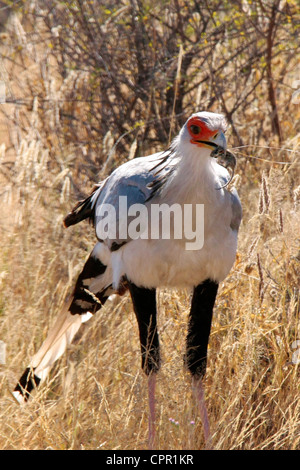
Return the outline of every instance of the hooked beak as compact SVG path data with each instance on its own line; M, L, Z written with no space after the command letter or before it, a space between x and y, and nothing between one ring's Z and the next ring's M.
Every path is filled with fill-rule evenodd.
M207 141L195 139L191 141L193 143L201 147L203 147L208 148L212 150L216 149L220 147L226 151L227 143L226 138L223 132L219 131L213 138L213 140L207 140Z

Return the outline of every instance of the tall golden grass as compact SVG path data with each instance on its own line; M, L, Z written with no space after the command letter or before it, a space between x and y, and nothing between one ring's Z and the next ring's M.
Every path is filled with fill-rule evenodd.
M128 295L109 303L83 327L70 349L54 367L47 381L35 393L26 406L20 407L14 400L11 393L20 375L46 336L95 241L93 230L86 222L65 231L61 221L75 201L72 183L75 156L67 149L62 150L67 157L58 166L51 165L52 156L36 130L39 125L38 114L30 113L34 118L9 160L4 144L0 148L0 164L12 160L1 175L0 264L0 338L6 345L6 363L0 365L0 449L143 449L147 447L147 389L146 378L140 368L140 352L137 325ZM279 149L268 133L260 139L261 148L236 149L239 177L236 182L243 206L244 216L240 231L237 258L228 278L221 284L215 309L208 354L208 366L205 385L214 449L300 449L299 346L300 334L299 311L300 248L299 243L300 223L299 138L292 131ZM185 291L160 290L158 296L159 316L158 320L162 351L162 367L158 376L157 399L157 449L203 449L204 441L201 423L191 392L190 377L183 367L183 358L190 293ZM77 181L83 184L82 177L77 174Z

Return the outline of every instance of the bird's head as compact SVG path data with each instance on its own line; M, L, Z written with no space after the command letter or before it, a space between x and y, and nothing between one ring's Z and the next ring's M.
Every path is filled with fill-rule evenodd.
M213 150L220 147L226 151L227 142L224 133L227 127L225 119L223 115L209 112L200 112L192 115L187 121L181 130L179 137L180 139L180 143L184 145L185 148L194 153L194 152L198 153L200 149L203 156L209 156Z

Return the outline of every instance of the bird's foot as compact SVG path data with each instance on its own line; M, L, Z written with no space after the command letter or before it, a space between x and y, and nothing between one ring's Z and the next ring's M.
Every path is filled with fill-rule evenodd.
M155 394L156 378L156 374L151 372L148 378L148 389L149 411L149 431L148 444L149 450L153 450L154 448L155 436Z
M193 377L192 382L192 389L198 405L199 407L200 416L203 427L205 442L207 450L213 450L211 434L210 427L207 410L205 402L205 394L202 379L198 377Z

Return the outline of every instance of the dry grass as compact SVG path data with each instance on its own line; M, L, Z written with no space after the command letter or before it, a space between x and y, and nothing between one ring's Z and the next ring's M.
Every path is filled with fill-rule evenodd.
M62 218L71 204L67 190L57 199L57 187L68 187L59 178L46 172L48 153L38 142L24 140L15 164L14 185L8 186L2 198L5 209L1 224L0 279L1 338L7 345L7 364L1 366L0 448L5 449L43 448L64 449L138 449L146 447L147 423L146 380L141 371L137 327L130 301L126 296L116 305L109 305L87 325L71 350L54 369L47 384L40 389L27 407L21 408L14 402L10 393L20 373L43 340L94 241L93 230L85 224L66 231L62 227ZM244 185L239 188L245 211L240 237L237 261L229 276L221 287L215 312L209 351L209 364L206 382L206 389L214 443L217 449L297 449L300 444L299 365L292 363L292 343L299 338L299 190L291 191L291 180L298 174L288 165L263 173L262 182L257 181L251 189ZM197 449L203 446L202 429L190 395L189 379L182 366L189 299L188 293L164 291L159 295L159 326L162 345L163 365L158 381L158 449ZM179 424L170 423L169 418L175 419Z
M74 202L71 181L71 170L74 158L68 149L55 149L68 155L59 165L53 165L48 149L38 137L38 115L16 149L15 158L8 174L1 179L0 320L0 339L7 344L6 364L0 366L0 449L144 449L147 445L147 402L146 379L141 371L137 325L128 296L108 305L84 327L70 350L55 366L47 382L36 393L26 407L17 406L10 393L24 368L45 337L94 242L93 229L84 223L69 230L62 229L62 219ZM221 286L215 311L209 349L208 368L205 385L215 449L300 449L300 418L299 365L292 361L294 352L293 342L300 339L299 307L300 251L299 241L300 221L299 141L291 133L285 147L272 151L272 162L285 159L286 165L272 165L262 161L248 159L238 154L239 191L244 210L244 217L240 232L237 260L230 274ZM192 399L189 376L182 368L190 293L166 290L159 292L159 329L162 347L162 368L158 378L157 403L157 449L201 449L204 445L201 423ZM264 159L270 159L269 150L261 149L254 154ZM261 138L260 145L274 146L269 134ZM5 148L1 148L0 163L6 160Z

